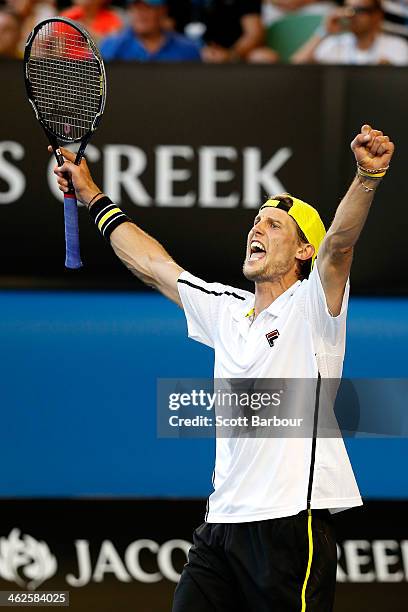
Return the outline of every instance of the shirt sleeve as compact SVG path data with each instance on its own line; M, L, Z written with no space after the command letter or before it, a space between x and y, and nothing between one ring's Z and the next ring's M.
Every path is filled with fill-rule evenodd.
M334 354L339 354L344 351L346 332L346 326L347 312L349 297L349 280L347 280L344 292L340 313L336 316L331 315L328 308L326 298L320 277L317 264L315 265L307 280L303 281L304 288L302 298L302 304L304 315L311 325L313 335L315 339L316 352L320 352Z
M244 302L245 298L242 292L231 287L218 283L208 283L184 271L177 280L179 294L182 302L186 318L189 337L214 349L214 342L221 314L232 295Z

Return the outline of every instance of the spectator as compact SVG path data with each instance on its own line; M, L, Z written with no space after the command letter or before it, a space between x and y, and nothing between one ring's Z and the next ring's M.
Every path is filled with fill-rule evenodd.
M408 65L408 43L400 37L382 33L383 13L381 7L380 0L346 0L344 7L337 9L327 17L323 31L318 31L292 58L293 63L355 64L363 65L376 64Z
M262 7L262 19L265 26L268 26L289 14L313 14L322 16L322 17L327 15L336 7L336 3L330 0L263 0Z
M129 16L130 26L126 28L115 36L109 37L101 43L101 52L105 60L171 61L200 61L200 55L197 46L181 35L166 29L167 8L165 0L129 0Z
M108 8L109 0L73 0L73 6L61 12L61 16L67 17L84 25L93 37L97 40L117 32L122 28L124 24L117 11Z
M21 21L18 15L9 10L3 8L0 12L0 57L15 58L22 58L21 54L19 51L19 45L21 34Z
M204 61L218 63L245 60L250 60L252 51L264 44L264 28L260 17L261 5L261 0L196 0L195 5L201 4L201 18L199 19L206 27L204 38L205 45L202 50L202 57Z
M6 6L21 19L21 31L18 49L18 53L23 55L24 51L24 47L29 34L37 23L45 19L52 17L56 15L56 5L55 0L6 0Z

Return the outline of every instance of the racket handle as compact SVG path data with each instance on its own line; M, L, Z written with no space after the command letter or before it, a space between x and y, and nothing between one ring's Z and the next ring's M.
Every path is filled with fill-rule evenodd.
M64 211L65 231L66 253L65 267L69 269L78 269L82 267L80 252L78 217L77 201L74 193L64 193Z

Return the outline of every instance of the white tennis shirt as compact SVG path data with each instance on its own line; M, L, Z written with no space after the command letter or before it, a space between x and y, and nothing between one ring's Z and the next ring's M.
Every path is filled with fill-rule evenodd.
M316 264L308 279L297 282L281 295L252 322L246 315L254 305L254 294L218 283L208 283L184 271L178 279L178 288L186 316L189 337L215 349L214 379L245 378L317 379L319 373L322 378L341 378L345 348L346 322L349 288L347 283L340 315L336 317L330 315ZM363 504L342 437L318 437L313 444L312 436L300 438L288 437L258 438L216 437L216 458L213 482L214 491L209 498L206 520L212 523L235 523L264 520L297 514L309 506L313 509L329 509L333 512ZM266 335L272 332L276 338L269 343Z

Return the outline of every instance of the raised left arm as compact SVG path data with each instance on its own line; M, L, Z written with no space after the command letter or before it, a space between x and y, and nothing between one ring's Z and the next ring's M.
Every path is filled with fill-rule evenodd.
M376 190L390 163L394 150L394 144L381 131L372 129L369 125L364 125L361 131L351 143L351 147L355 156L358 168L357 174L348 191L342 200L336 212L334 219L320 248L317 263L319 273L325 294L328 307L332 316L337 316L340 312L345 287L351 266L354 247L364 226Z

